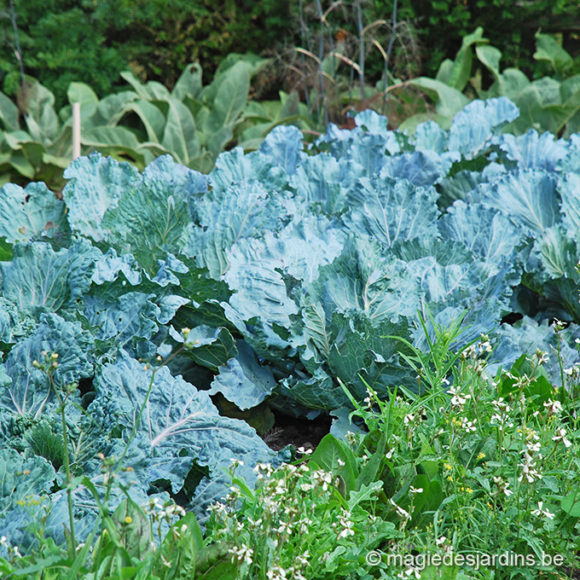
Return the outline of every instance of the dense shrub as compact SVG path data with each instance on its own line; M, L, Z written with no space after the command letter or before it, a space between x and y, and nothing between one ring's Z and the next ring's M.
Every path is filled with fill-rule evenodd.
M529 67L534 64L529 57L535 46L535 34L538 29L548 33L563 33L565 49L578 54L580 47L577 28L574 32L573 22L577 22L580 17L580 7L576 0L541 0L533 2L520 2L513 0L401 0L401 11L410 10L402 16L414 20L421 46L424 66L423 74L433 75L444 58L452 58L457 44L476 27L483 27L492 44L500 49L505 59L505 65L523 69L529 75L536 71ZM372 0L372 7L369 11L373 18L378 14L392 11L392 0Z
M287 4L268 0L261 2L224 0L191 2L187 0L47 0L13 0L24 68L26 73L36 78L55 93L59 105L64 103L67 88L71 81L88 82L101 97L122 82L119 73L129 67L144 80L160 80L171 87L188 63L199 61L209 78L226 55L232 52L261 51L264 46L272 46L283 34L287 19ZM14 93L19 80L18 62L15 53L16 43L9 9L0 20L0 79L6 92ZM259 29L261 34L249 34L251 29Z

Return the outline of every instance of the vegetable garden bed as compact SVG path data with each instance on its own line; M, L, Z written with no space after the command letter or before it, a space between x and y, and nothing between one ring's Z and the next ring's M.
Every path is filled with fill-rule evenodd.
M83 556L82 571L96 554L111 556L97 577L192 577L185 555L177 567L190 576L169 576L158 556L156 573L137 570L147 546L137 539L150 524L137 505L181 505L206 526L210 507L231 492L231 460L246 510L252 509L257 464L280 465L292 459L292 449L271 450L262 438L272 429L274 414L332 422L331 431L313 455L311 476L325 482L315 466L339 477L332 505L354 514L357 542L372 536L355 554L347 516L335 535L344 550L312 540L329 563L300 572L310 578L346 577L346 561L357 561L361 577L388 576L391 566L370 563L363 552L395 543L405 529L394 525L399 508L409 515L419 505L409 488L431 490L408 528L432 527L444 505L443 480L468 472L485 489L472 458L482 452L501 462L503 443L518 456L514 437L485 447L494 434L476 426L482 446L457 453L457 473L448 474L440 450L426 434L422 444L408 433L408 445L423 447L411 473L385 464L393 438L401 438L431 396L454 411L454 398L493 390L504 399L528 397L530 413L521 407L517 418L526 427L555 401L565 409L561 436L549 444L565 453L564 438L578 451L577 401L580 330L580 135L563 141L534 131L516 137L500 131L519 114L514 104L505 98L473 102L456 116L449 132L430 122L419 126L413 137L386 129L386 119L369 110L356 115L354 131L333 127L306 151L298 128L279 126L253 154L237 149L221 154L207 177L161 156L142 171L97 154L75 160L64 175L68 181L60 200L41 183L0 189L0 344L4 354L0 368L0 529L6 538L0 549L0 570L18 577L16 545L33 574L41 574L49 561L30 556L51 538L59 571ZM209 558L193 516L187 516L188 546L203 557L205 577L272 577L278 564L265 562L257 572L249 552L231 554L232 537ZM569 462L540 495L527 494L527 514L534 498L545 497L558 507L568 569L574 567L572 532L580 516L577 497L568 492L578 485L578 456L562 455ZM377 440L344 444L346 431L375 433ZM394 387L403 397L395 423L384 424L395 403ZM378 463L371 469L357 466L366 450ZM439 425L435 409L426 410L424 419L434 429ZM158 520L162 538L176 510ZM122 536L141 513L140 533ZM369 514L378 518L363 536L360 527ZM540 552L532 540L509 547ZM209 528L221 538L214 515ZM93 545L103 525L110 531ZM68 547L68 557L54 546ZM102 515L117 509L112 520Z

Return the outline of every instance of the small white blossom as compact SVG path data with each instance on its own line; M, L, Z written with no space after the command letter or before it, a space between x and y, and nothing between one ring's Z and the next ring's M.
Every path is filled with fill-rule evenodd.
M560 428L557 432L557 436L556 434L552 439L554 441L562 441L564 444L566 448L567 448L571 446L571 442L566 438L566 431L564 428Z
M455 387L451 387L448 391L452 396L451 403L453 407L463 408L466 402L470 397L470 394L461 394L460 389Z
M286 577L286 572L283 568L276 566L266 572L266 576L268 580L286 580L287 576Z
M394 506L398 515L403 518L407 520L411 519L411 515L405 510L396 504L392 499L393 498L389 498L389 502Z
M538 509L532 511L531 513L539 517L539 516L543 515L549 519L553 519L556 515L548 511L547 509L543 510L543 502L539 500L538 505Z
M239 548L233 547L227 551L232 554L232 562L236 562L243 563L250 565L253 560L253 549L246 545L242 544Z
M536 470L534 461L532 457L524 450L524 463L519 465L522 467L522 474L517 480L521 482L524 478L530 483L534 482L535 479L541 479L542 475Z

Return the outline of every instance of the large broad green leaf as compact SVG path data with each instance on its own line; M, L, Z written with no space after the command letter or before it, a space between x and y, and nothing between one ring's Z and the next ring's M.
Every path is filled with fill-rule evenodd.
M544 171L532 170L518 170L501 177L484 189L484 197L480 200L485 204L497 209L525 232L537 234L543 234L545 230L556 224L560 219L559 207L560 203L554 177Z
M60 124L57 113L54 108L54 95L46 88L37 81L29 78L23 90L21 99L23 108L25 115L25 121L29 132L33 139L38 142L47 145L55 139L60 129Z
M76 103L80 103L81 119L84 126L93 114L95 114L99 101L98 97L91 87L83 83L77 82L71 82L66 93L70 104Z
M555 73L559 74L564 73L567 69L571 67L573 63L573 59L569 53L560 45L554 37L549 35L538 32L536 35L536 51L533 56L535 60L548 62L552 67Z
M477 45L475 48L476 55L479 60L491 73L497 82L500 78L500 62L502 55L501 51L493 46L485 45ZM499 94L497 95L489 95L492 96L500 96ZM500 94L507 96L503 93Z
M163 131L166 121L164 114L159 107L147 100L140 99L129 102L125 106L125 111L134 113L138 116L144 127L149 141L156 143L161 143L163 135Z
M503 71L498 80L489 90L489 96L495 97L498 96L504 96L516 102L519 94L527 88L531 83L527 76L521 71L515 68L508 68Z
M569 173L565 173L558 179L558 189L560 192L562 200L561 210L563 214L563 221L567 229L568 238L575 239L580 248L580 173Z
M298 166L292 182L304 204L308 204L313 210L329 215L340 214L347 204L348 190L358 181L353 178L352 163L339 163L334 157L327 153L320 153L315 156L303 156Z
M516 161L520 169L545 169L549 171L556 170L560 163L566 156L568 149L562 140L556 140L554 136L548 132L540 134L533 129L522 135L518 136L507 134L502 135L499 141L499 146L506 154L508 159Z
M483 37L483 28L479 27L471 34L464 37L462 41L462 45L456 56L455 61L446 60L441 66L438 72L436 79L459 91L464 90L471 76L472 63L473 59L473 51L472 46L476 47L480 44L484 44L489 41Z
M102 241L106 236L107 232L102 226L103 217L108 209L116 206L123 194L129 194L136 184L138 179L138 172L129 163L120 163L110 158L105 158L95 153L87 157L82 157L74 161L65 172L64 177L70 180L63 190L63 198L67 206L69 222L73 230L96 241Z
M13 184L9 184L0 189L0 236L12 243L24 242L42 237L53 238L61 236L67 232L68 226L65 215L64 203L56 197L54 193L49 190L44 183L31 183L25 189Z
M184 102L186 98L193 99L198 99L202 89L202 71L200 66L198 63L194 63L187 66L176 83L172 91L171 96L176 99Z
M411 85L415 86L429 94L435 100L437 113L450 121L458 112L471 101L459 91L442 82L426 77L420 77L410 82Z
M44 508L49 503L47 498L54 483L56 475L52 465L42 457L26 457L13 449L3 448L0 452L0 529L12 546L18 546L23 554L34 542L34 534L26 529L32 524L37 523L44 517Z
M167 102L166 122L164 128L162 137L160 141L163 146L168 151L182 164L189 165L200 153L200 146L196 130L196 124L193 116L190 110L180 101L171 97Z
M130 84L135 91L142 99L149 100L166 100L170 98L170 94L166 87L160 83L155 81L150 81L144 84L140 82L138 78L131 72L126 71L121 73L121 77L128 83Z
M14 303L23 312L51 311L56 312L71 306L76 307L76 301L88 291L94 263L101 254L87 240L80 240L73 243L69 248L55 252L48 244L39 242L15 246L13 262L0 264L0 270L3 276L3 296Z
M209 394L213 395L219 392L229 401L233 403L242 410L253 408L263 402L265 398L271 394L276 385L272 372L269 368L259 365L251 348L245 342L238 342L237 346L239 353L237 357L230 360L224 365L219 368L219 373L212 382Z
M444 239L457 241L462 243L482 261L490 275L497 274L504 262L513 262L513 253L522 240L522 234L506 216L480 203L467 204L462 201L457 201L449 207L447 213L438 222L439 231ZM511 267L516 267L516 263L511 263Z
M32 365L35 360L50 366L56 359L44 360L43 350L50 357L52 353L58 353L57 366L52 373L54 386L60 389L93 374L93 337L87 332L83 330L80 324L66 321L55 314L43 314L39 325L31 335L14 346L7 357L4 367L5 373L11 379L11 383L0 387L0 408L3 419L13 414L37 419L55 405L55 395L45 372Z
M296 304L289 294L286 286L285 275L295 280L313 281L317 278L320 267L330 263L340 254L344 241L344 235L331 227L325 219L313 216L307 220L297 220L291 223L276 236L270 233L266 234L263 240L242 240L233 247L229 255L230 267L224 276L225 281L235 292L230 299L226 309L226 314L231 321L239 327L240 321L259 320L267 343L283 348L289 344L281 336L290 325L290 316L298 312ZM252 337L250 344L256 348L256 341L261 342L263 337L259 334ZM251 327L258 326L252 322Z
M81 141L82 145L92 150L97 149L102 155L109 155L117 158L121 161L125 161L128 158L141 167L147 161L153 161L153 156L149 155L132 131L122 126L97 126L83 131L81 135Z
M83 133L88 129L103 127L114 127L120 120L125 113L124 109L127 103L138 98L138 94L132 91L123 91L121 92L109 95L100 100L93 115L88 119L86 123L83 122Z
M19 121L19 113L18 108L5 94L0 92L0 120L2 123L2 129L5 131L15 131L20 128Z
M206 267L214 278L219 279L229 268L228 253L234 243L242 239L255 237L270 229L276 229L280 220L270 208L276 205L274 200L260 184L252 187L231 188L230 193L223 201L212 200L210 196L196 204L195 209L201 225L191 227L184 251L190 256L195 257L200 266Z
M484 101L478 100L472 102L454 117L449 133L449 150L460 152L464 157L471 158L476 157L491 138L495 134L506 124L517 118L519 114L518 108L508 99L503 97Z
M246 62L240 61L216 76L213 82L202 92L202 99L212 104L212 115L206 120L207 124L203 128L204 132L211 130L217 130L225 126L232 126L237 120L246 105L250 86L251 66Z
M550 130L556 134L559 124L559 115L555 115L551 113L548 107L551 105L561 105L560 83L552 78L544 77L533 82L528 85L516 95L513 98L520 111L520 117L508 125L506 129L517 134L525 132L531 128L535 128L539 130Z
M275 455L245 422L220 416L207 393L198 390L180 377L173 377L167 368L160 368L154 375L135 360L122 353L116 363L105 365L95 381L96 397L89 410L94 409L106 420L123 426L122 438L127 439L134 425L140 408L144 405L144 411L126 457L126 465L133 467L136 478L145 489L153 483L168 482L174 494L181 490L190 471L195 465L207 468L210 480L217 484L214 501L225 495L231 482L226 471L233 457L245 463L239 471L252 482L255 478L251 469L258 461L273 462Z
M517 322L512 326L504 324L494 335L495 348L490 358L488 372L492 377L500 365L505 369L509 369L514 362L524 353L530 356L538 349L549 354L549 361L543 366L547 369L553 384L561 385L561 363L565 369L578 362L578 355L576 339L580 337L580 326L573 324L556 334L553 327L547 320L539 323L525 315L522 320ZM555 356L554 352L558 352L559 356Z
M402 178L384 177L370 179L365 177L360 179L357 186L352 189L348 198L350 210L343 216L343 220L348 229L357 236L364 235L391 247L397 240L409 240L417 237L437 235L436 221L438 216L437 201L437 193L434 188L417 187L402 176Z
M16 171L19 174L31 180L35 178L35 168L33 164L28 160L22 151L16 151L10 155L8 163L10 167ZM19 147L18 145L14 148L18 149Z
M121 253L132 253L149 274L153 275L157 268L158 260L164 260L167 253L178 254L186 241L186 229L191 220L189 213L189 198L198 194L207 188L206 177L185 167L177 165L169 156L164 156L151 163L142 174L123 195L116 206L108 209L102 221L102 228L108 232L107 241Z

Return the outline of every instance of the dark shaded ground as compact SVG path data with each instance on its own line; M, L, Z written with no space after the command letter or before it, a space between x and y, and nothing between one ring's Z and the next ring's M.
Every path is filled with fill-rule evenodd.
M292 417L275 412L275 426L266 433L262 438L270 448L277 451L282 449L289 445L293 445L297 448L302 447L313 450L324 436L329 432L332 420L329 416L321 416L313 420Z

